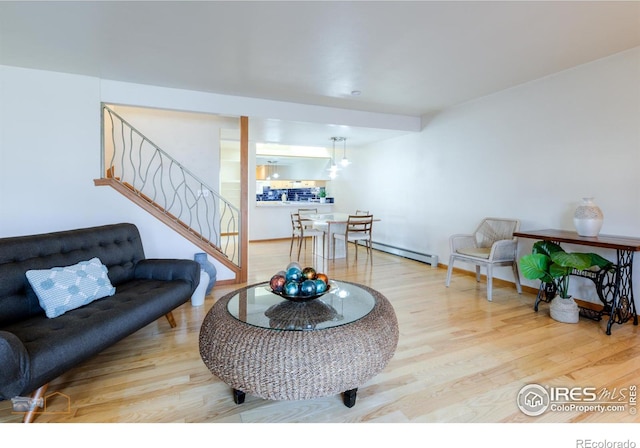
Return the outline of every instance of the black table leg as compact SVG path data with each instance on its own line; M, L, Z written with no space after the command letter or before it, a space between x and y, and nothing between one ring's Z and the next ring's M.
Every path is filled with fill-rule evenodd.
M233 398L235 403L238 404L243 404L245 400L245 393L239 390L235 389L233 389Z
M634 301L632 280L633 264L633 251L618 250L618 265L616 281L615 295L613 301L606 332L607 336L611 334L611 328L613 323L624 323L632 318L634 325L637 325L637 312Z
M357 388L343 392L343 401L344 405L350 408L354 406L356 401Z
M547 283L541 282L539 288L534 306L534 311L538 312L540 302L550 303L555 296L557 291L553 283Z

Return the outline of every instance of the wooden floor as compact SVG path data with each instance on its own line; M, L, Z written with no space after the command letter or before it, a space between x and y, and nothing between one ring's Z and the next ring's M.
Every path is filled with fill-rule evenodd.
M444 287L446 270L376 251L371 262L361 248L357 264L351 247L351 259L325 263L312 260L310 244L301 264L314 266L336 280L348 280L368 285L384 294L394 306L399 321L400 337L396 353L385 370L359 388L356 405L352 408L344 407L340 395L305 401L269 401L249 396L243 405L234 405L230 389L207 370L199 355L198 338L200 324L214 301L240 285L216 286L204 306L195 308L188 303L174 311L178 327L171 329L166 319L160 319L52 382L47 393L50 398L47 411L37 417L36 422L421 422L640 422L640 417L628 412L547 412L537 417L527 417L516 406L517 394L523 386L531 383L562 387L592 387L620 392L640 383L640 328L631 324L615 325L611 336L605 335L605 323L583 319L577 324L561 324L550 319L546 303L537 314L532 309L534 297L531 293L517 294L513 285L503 282L495 284L493 302L486 301L486 283L476 283L475 277L455 271L450 288ZM251 243L249 283L265 281L290 262L288 241ZM0 422L20 422L22 415L12 413L10 401L0 402Z

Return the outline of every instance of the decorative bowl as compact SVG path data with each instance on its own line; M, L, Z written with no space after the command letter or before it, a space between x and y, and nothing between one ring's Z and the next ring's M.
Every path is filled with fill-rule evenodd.
M328 293L331 289L331 284L328 284L326 290L321 293L316 294L312 295L303 295L299 294L294 296L288 295L284 292L278 292L272 289L269 285L265 286L266 290L287 300L295 302L304 302L314 300Z

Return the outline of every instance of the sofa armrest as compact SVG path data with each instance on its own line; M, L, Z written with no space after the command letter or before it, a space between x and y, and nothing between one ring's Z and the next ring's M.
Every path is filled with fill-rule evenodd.
M29 355L21 340L12 333L5 331L0 331L0 400L4 400L12 398L26 392L22 389L30 382L30 360Z
M199 285L200 279L200 265L196 262L192 260L180 259L145 259L137 262L134 273L134 277L138 279L150 279L167 281L182 280L186 281L191 284L192 291Z

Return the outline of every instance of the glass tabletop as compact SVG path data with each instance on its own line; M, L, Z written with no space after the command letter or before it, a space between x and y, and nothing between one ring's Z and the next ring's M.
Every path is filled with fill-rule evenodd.
M295 302L284 299L268 290L268 282L241 289L230 299L227 305L228 312L237 319L247 324L267 329L290 331L319 330L341 326L359 320L371 312L375 305L375 299L372 294L355 284L332 281L330 291L319 298L304 302Z

